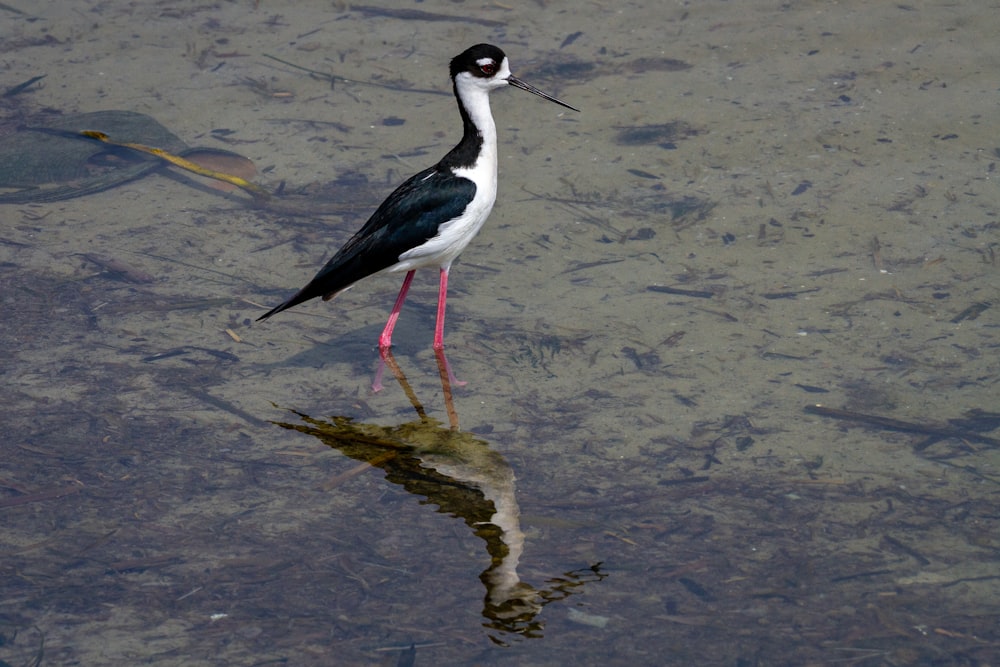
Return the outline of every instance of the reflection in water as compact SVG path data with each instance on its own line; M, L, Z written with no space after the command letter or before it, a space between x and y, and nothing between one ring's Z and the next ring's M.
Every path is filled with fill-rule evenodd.
M600 563L550 579L541 590L519 580L517 567L524 548L524 535L520 528L514 474L506 460L485 441L470 433L460 431L451 395L448 366L441 351L437 357L450 425L428 416L390 353L386 352L382 358L401 384L419 419L394 426L356 423L349 417L332 417L328 422L296 412L304 424L276 423L282 427L313 435L329 446L352 458L383 469L388 480L437 505L440 511L462 519L486 545L491 561L490 566L479 576L486 589L483 613L487 620L483 626L502 633L539 638L544 624L536 616L547 603L566 598L586 583L603 579L606 575L600 571ZM501 645L507 644L501 634L491 634L489 638Z

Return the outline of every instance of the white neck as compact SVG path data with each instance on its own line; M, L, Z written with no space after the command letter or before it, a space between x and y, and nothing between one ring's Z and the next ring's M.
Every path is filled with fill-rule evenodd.
M482 139L481 153L476 165L477 171L488 164L492 165L492 171L496 174L497 166L497 135L495 123L491 111L488 90L476 85L470 81L460 81L457 87L459 97L461 102Z

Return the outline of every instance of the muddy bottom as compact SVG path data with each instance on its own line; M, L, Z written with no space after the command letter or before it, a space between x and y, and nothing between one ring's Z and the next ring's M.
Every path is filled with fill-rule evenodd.
M783 665L988 665L1000 662L998 319L1000 279L994 74L1000 64L990 50L1000 15L971 3L917 5L720 3L503 7L434 2L386 7L125 4L117 1L37 9L6 5L0 139L36 117L118 109L148 114L188 145L224 148L252 159L261 184L290 206L257 207L245 196L165 169L88 197L0 206L0 351L5 435L0 446L0 660L7 665ZM368 279L329 303L310 301L260 324L255 319L301 287L399 182L443 156L460 137L447 74L447 59L482 40L505 48L514 74L584 110L575 114L513 89L491 97L500 137L500 194L489 222L451 271L445 363L432 352L437 273L419 271L394 336L393 367L374 348L402 276Z

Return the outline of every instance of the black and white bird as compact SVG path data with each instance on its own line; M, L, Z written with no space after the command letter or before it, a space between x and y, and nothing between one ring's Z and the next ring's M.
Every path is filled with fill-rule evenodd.
M379 346L382 351L390 349L392 333L415 272L419 268L438 267L440 272L434 350L442 349L448 275L451 265L479 231L491 212L497 193L497 133L489 102L490 91L510 85L575 111L579 110L512 76L507 57L499 47L479 43L451 60L450 73L463 124L462 140L435 165L416 174L399 186L378 208L363 226L327 263L307 285L289 299L257 319L262 320L315 297L329 300L362 279L377 273L407 272L386 325L379 338Z

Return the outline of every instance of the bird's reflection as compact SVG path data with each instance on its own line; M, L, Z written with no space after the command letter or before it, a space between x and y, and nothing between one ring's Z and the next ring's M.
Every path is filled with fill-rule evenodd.
M491 565L479 576L486 589L483 613L492 641L504 645L511 636L542 637L543 622L537 615L550 602L566 598L588 582L603 579L600 563L547 580L544 588L536 588L520 579L517 570L524 548L524 537L519 520L520 512L515 493L515 475L506 460L478 436L459 430L449 379L450 373L442 351L436 353L449 422L448 426L428 415L389 351L385 351L383 361L400 383L418 416L416 420L393 426L359 423L344 415L322 420L298 413L302 424L276 423L283 427L312 435L348 456L384 470L387 479L414 494L425 497L443 512L463 520L486 545Z

